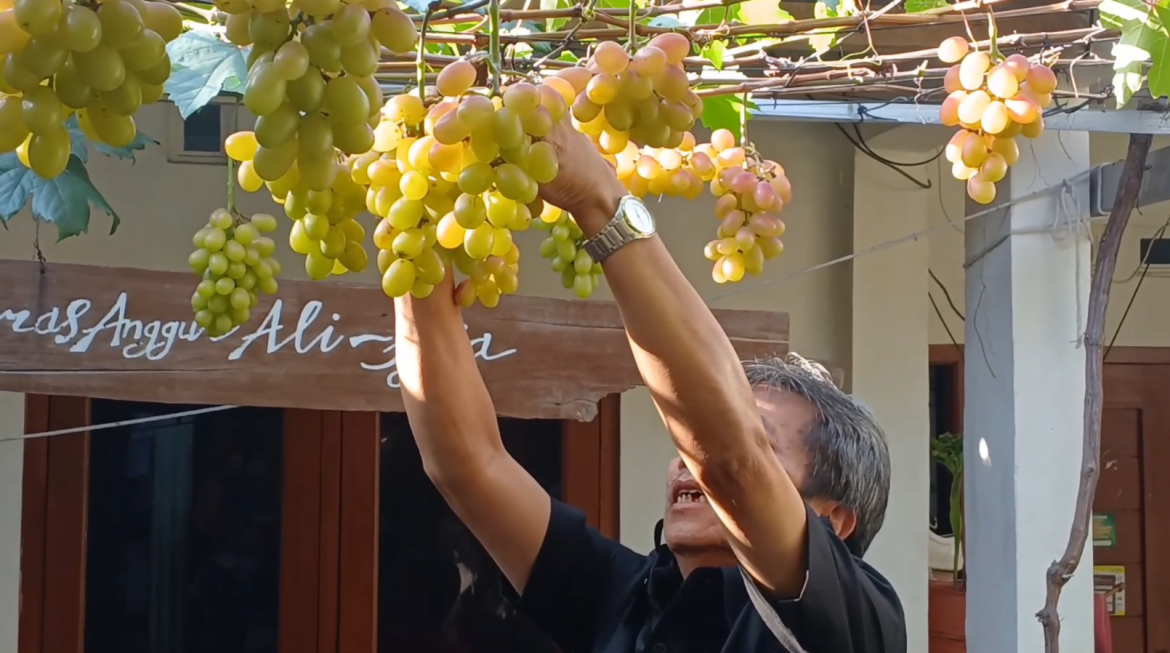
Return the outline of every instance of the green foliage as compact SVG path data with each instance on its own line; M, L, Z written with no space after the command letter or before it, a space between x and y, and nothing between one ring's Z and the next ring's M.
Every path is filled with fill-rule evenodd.
M749 100L745 105L744 98L740 95L717 95L703 98L703 113L701 120L703 126L713 131L720 128L727 129L733 133L738 141L742 137L741 118L745 121L750 118L750 111L744 110L755 110L759 107Z
M932 460L943 465L952 476L952 481L949 501L950 505L950 523L955 543L953 569L957 581L961 572L960 565L960 558L963 548L964 519L962 497L964 466L962 434L941 434L931 441L930 450Z
M0 155L0 219L5 225L31 201L32 217L56 225L59 241L88 231L92 205L112 218L110 234L114 233L120 222L118 215L91 181L84 164L77 155L71 156L66 170L59 176L51 180L44 180L22 164L15 153Z
M198 30L190 30L166 46L172 65L172 73L165 85L165 91L184 119L205 106L221 92L242 92L248 74L247 63L248 49L239 47L218 38L210 32Z
M1164 0L1148 3L1138 0L1104 0L1099 7L1102 26L1121 31L1121 39L1113 46L1114 66L1114 96L1119 107L1125 105L1141 87L1146 82L1153 97L1170 96L1170 2Z
M135 152L144 150L148 145L159 145L158 141L139 131L134 140L128 147L114 148L102 143L93 142L89 140L79 126L76 116L71 116L66 122L66 127L70 135L72 144L72 153L79 158L82 163L88 163L88 147L92 147L100 153L106 156L135 162Z
M820 0L814 7L814 19L829 19L856 15L858 11L855 3L851 0ZM838 41L837 34L841 28L837 27L815 30L813 34L808 37L810 45L813 50L815 56L820 56L837 45Z
M948 0L907 0L904 6L906 13L919 13L935 9L943 8L949 6Z

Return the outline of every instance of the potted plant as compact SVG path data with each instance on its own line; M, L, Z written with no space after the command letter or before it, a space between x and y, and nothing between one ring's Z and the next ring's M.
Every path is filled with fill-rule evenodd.
M931 579L929 589L929 653L965 653L965 620L966 616L964 560L963 479L963 439L961 435L948 433L939 436L931 442L931 458L935 462L943 465L952 476L951 482L949 519L953 536L953 552L952 577L948 579Z

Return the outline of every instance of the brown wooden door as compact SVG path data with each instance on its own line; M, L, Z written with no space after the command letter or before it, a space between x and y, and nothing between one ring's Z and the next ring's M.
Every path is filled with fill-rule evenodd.
M1170 365L1107 364L1104 369L1105 408L1102 420L1101 476L1094 504L1096 541L1093 554L1098 586L1119 585L1119 572L1123 572L1124 614L1111 617L1115 653L1166 653L1170 648L1170 474L1165 470L1170 469Z
M239 408L191 417L27 440L25 444L22 519L20 653L75 653L128 650L198 653L205 650L242 653L313 653L336 650L338 607L339 546L344 546L340 518L341 467L362 432L360 419L321 411ZM76 397L26 395L26 433L32 434L181 412L193 407L92 400ZM373 419L364 437L377 442Z

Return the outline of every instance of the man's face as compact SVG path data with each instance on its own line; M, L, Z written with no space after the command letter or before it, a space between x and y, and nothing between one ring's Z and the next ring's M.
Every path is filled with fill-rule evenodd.
M713 510L702 494L696 482L679 457L675 457L670 463L667 476L667 504L664 528L664 541L676 555L726 554L729 550L724 530ZM803 398L788 392L766 388L756 388L753 393L773 450L798 489L804 486L808 468L808 459L804 444L805 437L817 417L814 408Z

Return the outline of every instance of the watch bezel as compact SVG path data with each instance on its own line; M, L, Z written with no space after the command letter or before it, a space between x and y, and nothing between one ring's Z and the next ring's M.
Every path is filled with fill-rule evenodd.
M653 235L656 231L656 226L653 216L643 202L635 196L629 194L619 203L618 214L626 225L636 236L647 237ZM635 214L643 219L647 228L643 229L630 217Z

